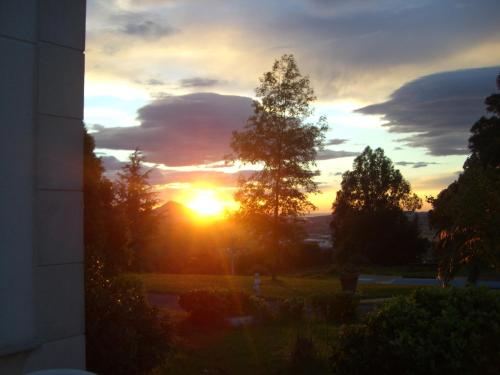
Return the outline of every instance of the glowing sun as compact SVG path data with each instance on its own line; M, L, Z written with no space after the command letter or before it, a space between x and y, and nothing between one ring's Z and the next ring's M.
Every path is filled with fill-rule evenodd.
M195 195L187 204L188 207L198 215L204 217L210 217L219 216L223 213L224 209L224 205L216 196L214 190L200 190L195 193Z

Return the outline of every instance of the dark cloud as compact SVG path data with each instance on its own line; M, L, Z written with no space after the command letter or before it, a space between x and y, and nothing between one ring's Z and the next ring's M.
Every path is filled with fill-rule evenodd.
M422 161L416 162L399 161L394 163L396 164L394 165L407 166L411 166L414 168L421 168L426 167L429 165L434 165L439 163L433 162L420 162Z
M131 35L156 35L175 32L171 25L187 31L187 35L201 35L200 39L187 39L179 48L204 48L203 39L219 38L221 30L230 30L227 38L221 38L221 47L231 51L226 62L219 65L225 69L234 69L231 55L238 55L237 70L256 64L262 66L279 53L291 52L296 55L304 72L309 72L318 96L332 98L360 96L364 99L385 94L390 80L398 83L407 77L413 77L416 71L430 71L436 66L456 67L463 63L490 64L500 54L494 47L500 39L500 23L497 18L500 13L500 0L443 0L439 1L421 0L349 0L299 0L288 2L260 0L236 0L224 3L222 14L220 6L207 6L205 1L174 1L175 6L159 6L155 8L139 6L143 1L128 1L129 7L121 7L112 1L89 1L89 32L98 38L100 34L94 19L103 19L100 23L101 29L118 23L109 22L102 14L121 12L126 8L144 11L126 13L128 19L117 24ZM154 59L142 66L143 72L158 59ZM237 80L235 71L230 83ZM122 44L130 43L125 37ZM492 53L485 52L489 45ZM241 81L236 86L241 89ZM248 78L241 76L243 82ZM374 88L381 89L373 93Z
M110 13L107 25L112 25L114 32L122 33L131 36L150 40L160 38L171 35L177 32L178 30L172 27L165 21L165 17L160 14L158 14L146 11L115 11ZM103 11L109 10L109 4L104 6L102 4L93 11L98 11L99 8Z
M167 171L156 169L151 176L151 183L156 184L185 183L192 183L201 182L218 186L232 187L237 185L238 179L241 177L248 178L254 171L245 170L234 173L228 173L217 171Z
M232 131L241 129L251 113L251 99L246 97L221 95L210 93L199 93L181 96L171 96L157 100L139 109L138 115L141 125L136 127L124 127L106 128L94 134L98 148L132 150L137 147L144 152L148 161L155 163L161 163L170 166L195 165L220 161L230 151L229 146Z
M338 145L343 144L349 140L345 139L334 138L329 140L326 143L326 145Z
M159 185L175 183L193 183L200 182L224 186L236 186L237 182L240 177L248 177L255 171L249 170L244 170L233 173L229 173L220 171L204 170L179 171L175 170L166 170L153 165L153 167L143 166L143 172L149 171L149 182L153 185ZM113 156L105 155L100 157L107 176L112 179L116 178L118 173L128 162L123 162Z
M459 155L468 153L467 142L471 126L480 116L485 114L483 100L495 90L495 79L500 67L489 67L454 71L434 74L417 79L404 85L393 93L388 101L358 109L357 112L368 114L382 114L388 123L384 125L393 133L410 134L400 140L412 147L426 147L430 155Z
M158 24L153 21L149 20L145 20L137 23L127 23L122 30L125 33L131 35L148 38L157 38L169 35L174 33L175 29L167 25L162 25Z
M303 9L296 6L280 7L270 10L265 23L249 28L260 35L258 40L264 40L271 46L282 45L284 41L293 41L293 46L287 51L295 53L304 70L310 73L317 92L324 97L354 96L368 98L375 95L371 90L386 90L388 79L399 83L402 77L411 77L416 67L430 71L432 65L448 61L450 66L457 66L461 55L489 44L498 43L500 32L498 17L500 13L500 0L483 0L459 2L454 0L432 1L425 0L395 1L328 1L302 1ZM492 45L491 50L492 56L499 56ZM485 55L482 60L493 61ZM475 57L476 61L481 61L481 57Z
M202 87L211 87L216 85L220 83L220 81L216 79L197 77L191 77L193 78L188 78L180 80L180 85L185 88Z
M115 173L121 169L126 163L119 160L115 157L113 156L103 155L105 156L100 156L101 161L106 173L111 174L111 173Z
M321 150L323 151L319 151L317 155L316 160L326 160L339 158L350 157L359 155L359 152L346 151L340 150L341 151L327 150Z
M85 123L85 127L86 127L88 131L94 133L92 132L100 131L106 128L102 125L98 124L93 124Z
M149 85L155 86L158 85L162 85L166 84L161 80L157 79L149 79L146 83Z

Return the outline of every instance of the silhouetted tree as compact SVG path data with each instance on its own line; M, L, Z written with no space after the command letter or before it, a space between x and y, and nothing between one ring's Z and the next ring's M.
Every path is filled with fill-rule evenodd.
M143 163L145 159L142 153L137 148L129 157L129 163L123 166L116 183L116 204L125 218L129 235L129 245L131 252L130 266L132 271L144 271L145 267L144 263L145 259L144 255L149 247L152 238L157 227L156 217L153 211L158 202L156 195L148 181L151 170L145 170Z
M413 211L421 207L421 199L411 192L410 184L404 179L399 170L395 169L391 160L385 156L384 151L380 148L373 150L367 146L361 155L355 158L352 171L345 172L342 177L341 188L336 195L336 199L333 205L333 216L332 227L335 252L340 262L349 262L352 258L366 257L371 263L382 264L400 264L416 261L418 255L425 250L425 241L420 237L416 221L410 222L405 214L404 210Z
M168 325L165 318L160 318L157 311L149 306L139 281L123 277L120 273L127 269L128 231L127 222L116 204L113 184L102 175L104 171L101 161L94 153L94 141L91 135L84 131L83 179L84 199L84 239L85 261L85 316L87 369L102 374L132 374L145 373L158 365L164 360L170 346Z
M85 265L89 266L97 261L104 265L103 272L109 275L116 274L126 268L128 256L128 237L126 225L123 216L113 203L115 194L112 182L103 175L104 170L100 158L96 157L94 153L95 144L93 138L85 130L84 134L83 179L84 201L84 231Z
M434 208L429 212L429 220L431 225L436 231L436 254L439 259L439 276L446 285L462 267L466 267L468 272L468 282L475 285L482 269L486 266L498 269L500 265L500 119L500 94L493 94L484 101L488 111L495 115L488 117L481 117L471 128L472 135L469 139L469 146L471 154L464 164L464 170L456 181L440 192L436 198L429 197L428 200Z
M261 236L263 243L273 250L274 257L272 274L276 276L280 250L289 234L298 233L291 228L299 216L315 208L308 198L308 194L318 192L318 185L312 178L320 173L314 170L317 149L322 147L327 126L324 117L316 124L310 124L305 122L312 112L310 104L315 98L308 76L301 76L293 55L283 55L280 59L276 60L271 71L264 74L256 91L256 95L260 100L253 102L254 113L249 119L243 131L233 132L231 146L234 152L227 159L262 166L262 170L256 172L249 178L240 180L239 189L234 198L241 204L238 216L251 224L253 229Z

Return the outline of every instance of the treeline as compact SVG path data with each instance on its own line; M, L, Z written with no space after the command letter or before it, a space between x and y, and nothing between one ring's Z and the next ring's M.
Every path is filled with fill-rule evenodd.
M152 231L156 226L153 210L156 200L147 182L148 173L141 169L142 155L137 151L131 155L130 162L120 173L116 182L112 182L103 175L104 170L100 159L94 155L94 142L91 136L84 132L84 238L85 260L85 317L86 339L86 368L94 373L132 375L146 373L163 362L170 347L170 330L168 321L147 303L142 285L137 281L128 277L124 272L139 271L144 267L142 260L142 250L148 247Z
M153 209L158 203L152 187L149 183L148 178L150 172L143 165L144 157L140 151L136 150L129 156L129 161L118 174L117 178L114 182L104 176L104 169L100 160L94 153L94 140L90 134L84 133L84 208L85 250L86 262L90 264L98 261L103 264L107 273L114 274L126 271L131 272L139 272L147 269L143 256L151 246L158 227L158 221Z
M226 219L201 224L196 222L187 208L175 202L168 202L161 207L148 180L149 170L144 164L145 158L138 149L130 155L129 160L118 174L116 180L112 181L105 177L104 170L100 160L94 153L94 143L92 135L85 133L85 187L85 234L86 264L100 263L105 274L114 275L126 272L145 272L207 274L221 274L235 272L239 274L269 273L273 263L272 254L254 238L249 230L237 221ZM322 265L331 260L331 251L322 250L315 244L302 243L306 234L303 230L294 233L294 242L284 249L279 266L280 272L290 272L317 265Z
M462 174L435 198L431 197L427 200L434 206L429 213L430 224L436 232L436 243L435 250L439 263L439 275L446 285L460 271L465 269L470 283L475 284L484 268L499 271L500 265L500 94L493 94L485 99L486 110L492 115L482 117L472 126L469 141L470 154L464 164ZM500 90L500 74L496 81Z

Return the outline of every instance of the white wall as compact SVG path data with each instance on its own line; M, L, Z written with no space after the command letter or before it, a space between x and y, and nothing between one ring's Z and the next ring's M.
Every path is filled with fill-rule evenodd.
M85 19L85 0L0 0L0 374L20 374L38 369L63 367L84 368L83 233L82 152Z

